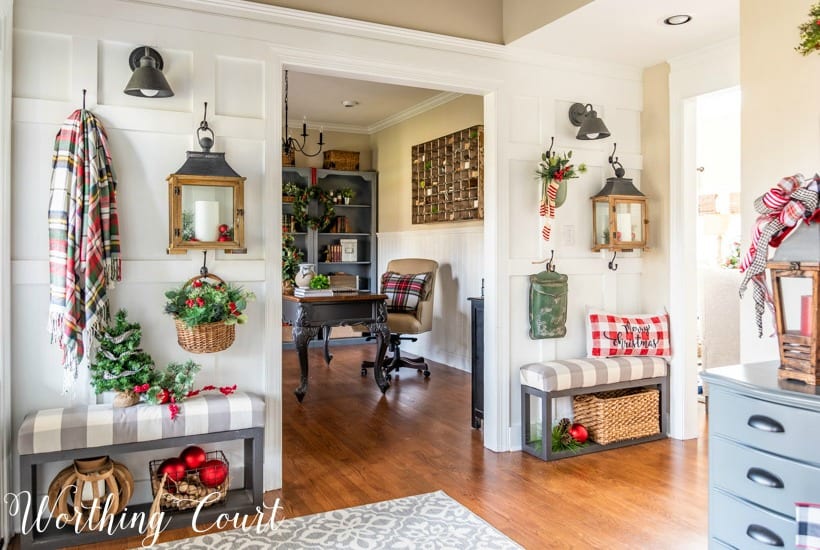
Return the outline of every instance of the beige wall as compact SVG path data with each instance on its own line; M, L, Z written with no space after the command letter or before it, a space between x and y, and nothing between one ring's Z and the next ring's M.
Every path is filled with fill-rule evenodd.
M323 151L335 150L354 151L360 152L360 170L372 170L370 143L370 136L366 134L358 134L334 132L323 132L324 144ZM323 161L323 153L313 157L307 157L297 152L295 158L296 167L312 167L321 168ZM317 150L318 130L312 129L308 133L306 149L309 154Z
M670 161L669 64L665 62L643 70L643 109L641 115L641 147L643 154L643 169L641 177L641 190L649 197L648 206L650 217L649 249L643 253L645 264L643 277L647 287L656 291L643 293L643 309L647 311L655 311L667 305L669 300L669 189Z
M507 44L591 2L593 0L564 0L560 2L549 2L542 0L502 0L503 22L503 42Z
M740 5L740 75L742 97L741 120L741 172L742 178L741 205L743 249L748 248L750 231L756 215L753 209L754 199L764 193L784 176L800 172L808 176L820 170L820 53L805 57L794 51L798 38L797 26L808 19L808 13L814 0L784 0L777 3L775 18L772 13L773 5L769 0L744 0ZM743 300L745 306L741 331L742 360L757 358L762 345L771 355L777 348L766 339L758 340L751 311L751 297Z
M438 226L442 224L415 225L411 224L411 147L415 145L483 122L483 98L479 96L463 96L453 101L377 133L371 137L374 167L379 173L379 232L401 231ZM475 224L481 222L462 222L462 224Z
M261 3L405 28L501 44L502 40L501 15L501 0L448 0L444 2L437 0L377 0L351 0L339 1L317 0L251 0Z

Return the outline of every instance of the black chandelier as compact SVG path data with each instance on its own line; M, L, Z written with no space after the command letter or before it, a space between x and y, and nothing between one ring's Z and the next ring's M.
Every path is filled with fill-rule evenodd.
M290 135L288 125L288 70L284 71L284 120L285 126L282 141L282 151L284 155L289 155L295 151L299 151L303 156L312 157L316 156L322 152L322 148L324 144L323 139L323 132L319 132L318 150L312 154L305 151L306 139L308 136L306 122L303 121L301 134L302 140L300 143Z

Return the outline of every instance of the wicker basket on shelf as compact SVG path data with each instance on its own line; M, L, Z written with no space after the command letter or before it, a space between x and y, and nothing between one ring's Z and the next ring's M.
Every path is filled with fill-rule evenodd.
M333 169L347 171L354 171L359 170L359 152L335 150L324 151L323 158L323 169Z
M587 428L590 438L601 445L658 434L660 430L659 403L659 390L652 388L632 388L575 396L573 399L574 421L582 424Z
M228 325L221 321L201 324L191 327L175 316L174 319L179 346L189 352L199 354L223 351L231 346L235 340L236 324ZM190 279L185 283L184 287L191 285L194 281L206 278L215 280L219 283L224 283L223 279L213 274L209 273L205 275L198 275Z
M295 152L292 148L288 153L282 152L282 166L295 166Z

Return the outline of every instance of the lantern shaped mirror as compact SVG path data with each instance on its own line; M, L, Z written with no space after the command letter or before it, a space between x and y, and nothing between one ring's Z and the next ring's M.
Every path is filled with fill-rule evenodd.
M816 386L820 380L820 342L818 338L818 326L820 322L820 223L809 224L803 223L781 244L767 265L771 278L776 325L781 363L778 378L796 380Z
M625 170L614 154L613 148L613 155L608 158L615 172L615 177L607 178L605 186L592 198L593 216L593 250L630 250L646 248L648 224L647 197L632 184L632 179L624 178Z
M188 151L186 163L167 178L169 189L169 254L184 253L188 250L204 250L221 249L228 253L245 253L244 242L244 223L243 186L245 178L236 173L225 160L224 154L209 151L214 141L213 133L204 118L197 132L198 141L202 148L201 152Z

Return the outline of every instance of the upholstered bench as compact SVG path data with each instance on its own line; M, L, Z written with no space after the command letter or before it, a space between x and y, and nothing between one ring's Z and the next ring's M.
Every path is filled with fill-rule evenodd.
M520 368L522 427L522 447L524 451L545 460L550 460L634 444L666 437L668 417L668 364L664 358L645 356L623 356L619 357L559 360L525 365ZM575 452L569 451L553 452L551 446L551 432L553 421L553 398L638 387L656 387L660 393L659 405L660 434L601 445L591 444ZM540 423L540 438L533 432ZM539 401L538 407L533 406L533 401ZM538 417L532 415L537 408Z
M180 405L181 414L172 421L167 406L142 404L126 408L114 408L108 404L41 410L30 413L24 419L18 433L18 452L20 456L20 490L37 496L37 471L39 466L53 462L185 446L195 444L244 440L244 483L242 488L229 491L225 503L203 509L196 518L203 523L215 520L220 513L254 513L262 503L262 476L265 402L263 397L250 393L236 392L227 396L220 394L203 394L186 400ZM40 546L53 547L71 544L87 544L112 538L105 530L84 532L78 540L72 525L60 530L52 524L43 534L33 529L22 536L23 547ZM192 512L177 512L169 516L171 529L175 525L191 525ZM151 502L128 507L128 513L133 514L150 509ZM134 528L115 531L114 538L140 534Z

